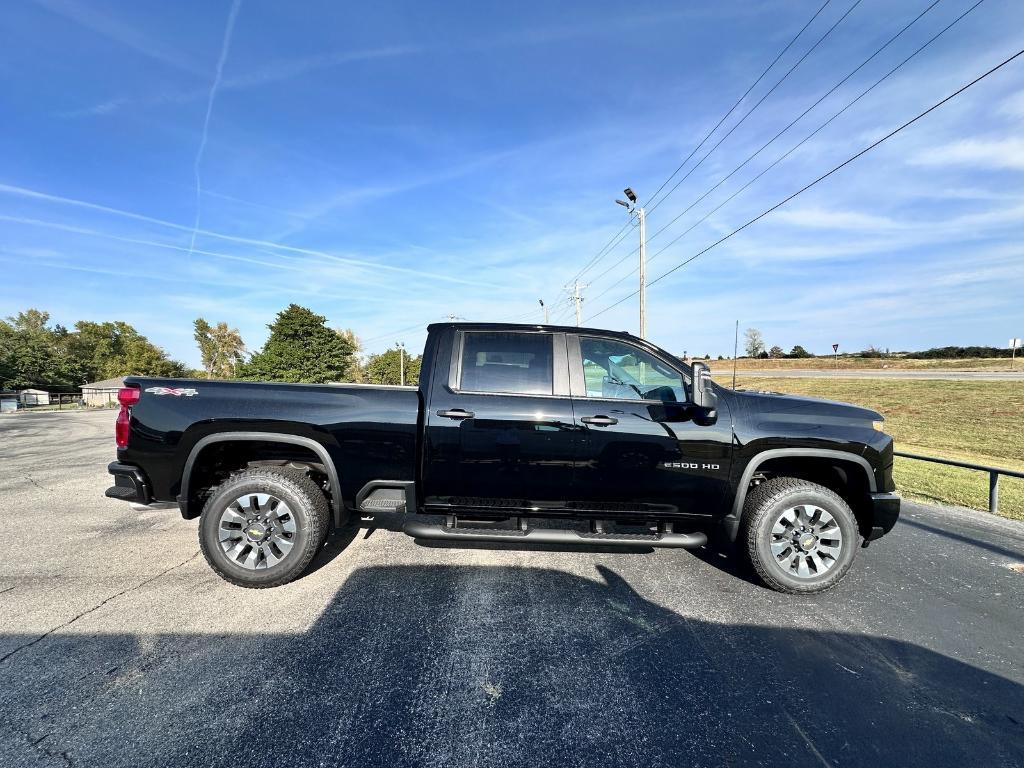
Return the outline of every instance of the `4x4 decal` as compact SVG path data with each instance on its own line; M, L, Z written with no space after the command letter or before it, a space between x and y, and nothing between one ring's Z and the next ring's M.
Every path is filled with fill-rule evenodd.
M191 397L198 394L198 390L193 388L177 388L158 386L154 386L143 390L147 393L158 395L169 395L178 397L182 396Z

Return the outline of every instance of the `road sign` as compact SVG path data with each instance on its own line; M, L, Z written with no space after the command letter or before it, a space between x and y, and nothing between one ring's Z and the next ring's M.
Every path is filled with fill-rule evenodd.
M1008 347L1012 349L1016 349L1024 347L1024 343L1022 343L1022 339L1018 338L1014 338L1009 340Z
M840 344L836 343L832 345L832 346L834 353L837 353L839 345Z

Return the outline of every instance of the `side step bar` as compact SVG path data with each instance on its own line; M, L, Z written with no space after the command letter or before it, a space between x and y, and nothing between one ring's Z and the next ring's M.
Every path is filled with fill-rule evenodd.
M619 546L645 546L667 548L698 548L707 544L707 536L703 532L687 533L632 534L612 533L582 533L570 530L550 529L506 530L497 529L448 527L444 525L407 521L403 527L404 532L411 537L419 539L457 541L511 541L533 543L582 545L591 544Z

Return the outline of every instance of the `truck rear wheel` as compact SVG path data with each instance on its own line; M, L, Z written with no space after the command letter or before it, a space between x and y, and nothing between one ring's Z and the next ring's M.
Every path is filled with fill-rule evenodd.
M780 592L802 594L821 592L834 586L844 577L853 563L858 542L858 527L854 514L846 502L830 489L803 479L780 477L767 480L751 491L746 500L738 544L758 577L765 585Z
M235 585L248 588L266 588L286 584L301 575L325 541L328 532L329 510L325 494L309 477L300 471L270 467L257 467L236 473L214 489L202 512L199 531L201 549L208 563L221 577Z

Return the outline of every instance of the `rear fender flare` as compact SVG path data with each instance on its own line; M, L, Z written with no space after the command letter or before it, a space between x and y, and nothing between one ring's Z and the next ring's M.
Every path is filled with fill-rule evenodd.
M191 518L197 517L198 513L186 507L190 491L190 478L194 465L202 450L212 444L224 442L273 442L290 444L309 449L318 456L325 468L331 490L331 504L335 526L340 528L344 509L339 476L335 465L324 445L310 438L294 435L276 433L239 431L218 433L203 437L192 447L183 469L181 484L181 495L179 499L184 516Z

